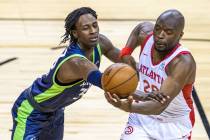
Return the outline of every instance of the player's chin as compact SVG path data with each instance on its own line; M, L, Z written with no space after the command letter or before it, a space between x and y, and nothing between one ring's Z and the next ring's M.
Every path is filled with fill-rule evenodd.
M98 42L99 41L90 41L89 44L89 46L93 47L97 46Z
M155 48L155 50L159 52L163 52L166 51L167 46L165 45L156 45Z

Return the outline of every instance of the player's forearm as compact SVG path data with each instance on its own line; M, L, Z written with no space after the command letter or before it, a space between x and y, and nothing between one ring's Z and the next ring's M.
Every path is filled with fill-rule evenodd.
M157 115L161 114L164 109L166 108L165 105L162 104L158 102L152 101L148 101L144 102L137 102L139 103L133 102L131 106L131 111L129 112L136 113L147 115Z
M136 49L138 45L139 47L138 41L136 37L131 38L133 39L128 40L128 41L125 46L126 47L130 48L132 51L132 53L135 49L135 47Z
M145 94L147 94L139 90L136 90L132 95L134 99L135 100L139 101L143 101L144 97Z
M142 44L144 40L148 35L152 33L154 26L151 22L144 22L139 24L133 29L133 30L130 35L126 44L126 46L131 47L129 48L135 49L137 46L142 45Z
M113 50L111 54L111 59L109 59L113 62L117 63L121 63L122 61L119 56L120 54L120 50L118 49L113 49Z
M139 37L138 39L139 32L136 28L139 28L137 27L131 32L131 33L127 41L125 46L131 48L133 51L139 44Z
M104 54L108 59L115 63L119 63L122 62L122 61L119 56L120 54L120 50L116 48L113 47L113 48L108 51L108 52Z
M102 73L98 70L93 70L95 71L90 71L89 73L86 81L102 89L102 82L101 84Z

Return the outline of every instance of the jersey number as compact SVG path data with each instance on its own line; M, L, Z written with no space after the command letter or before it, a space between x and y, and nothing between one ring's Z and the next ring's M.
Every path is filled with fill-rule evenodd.
M143 80L144 86L144 92L147 93L152 92L150 91L155 91L159 90L156 86L152 84L150 85L148 81L147 80Z

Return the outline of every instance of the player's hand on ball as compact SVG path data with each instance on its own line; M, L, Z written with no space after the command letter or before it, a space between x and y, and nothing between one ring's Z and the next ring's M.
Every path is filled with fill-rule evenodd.
M162 104L166 103L170 97L164 94L159 91L154 91L150 93L146 94L140 91L136 91L133 95L134 100L145 101L154 100L152 101L160 102Z
M109 103L118 108L123 110L127 112L131 112L131 106L133 101L133 97L132 96L128 96L128 98L124 99L120 99L116 94L112 94L108 92L103 93L105 94L105 97Z
M148 97L146 98L151 99L155 101L157 101L163 104L167 102L168 100L169 98L170 100L170 96L168 96L163 93L158 91L153 91L155 92L151 92L148 96Z

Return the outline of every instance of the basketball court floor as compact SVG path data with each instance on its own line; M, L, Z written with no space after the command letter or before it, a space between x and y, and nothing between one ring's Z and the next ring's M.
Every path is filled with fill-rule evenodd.
M38 0L34 1L28 0L1 0L0 3L0 140L9 140L12 132L8 131L12 128L12 120L10 112L13 103L20 93L23 90L31 84L35 78L48 71L54 61L63 50L64 48L58 48L58 45L64 32L64 18L73 9L83 6L89 6L93 8L98 12L99 20L100 32L108 37L112 41L114 45L120 48L125 44L130 32L141 20L154 21L159 14L167 9L176 8L183 12L186 19L186 23L185 34L181 43L185 46L190 49L197 63L197 74L195 86L198 98L195 99L196 116L196 120L192 135L192 140L208 140L210 133L208 121L210 118L210 75L209 71L210 67L210 16L208 16L210 12L210 1L206 0L197 1L192 0L190 4L183 0L171 1L167 1L163 3L159 0L150 0L146 1L134 0L111 1L91 0L87 1L75 0ZM72 139L77 140L90 139L94 140L98 139L103 140L118 140L127 120L128 114L113 107L107 103L101 90L95 87L91 87L91 89L84 95L82 99L66 108L65 113L65 123L64 140ZM112 63L103 56L101 68L102 71ZM133 56L138 60L139 49L134 52Z

